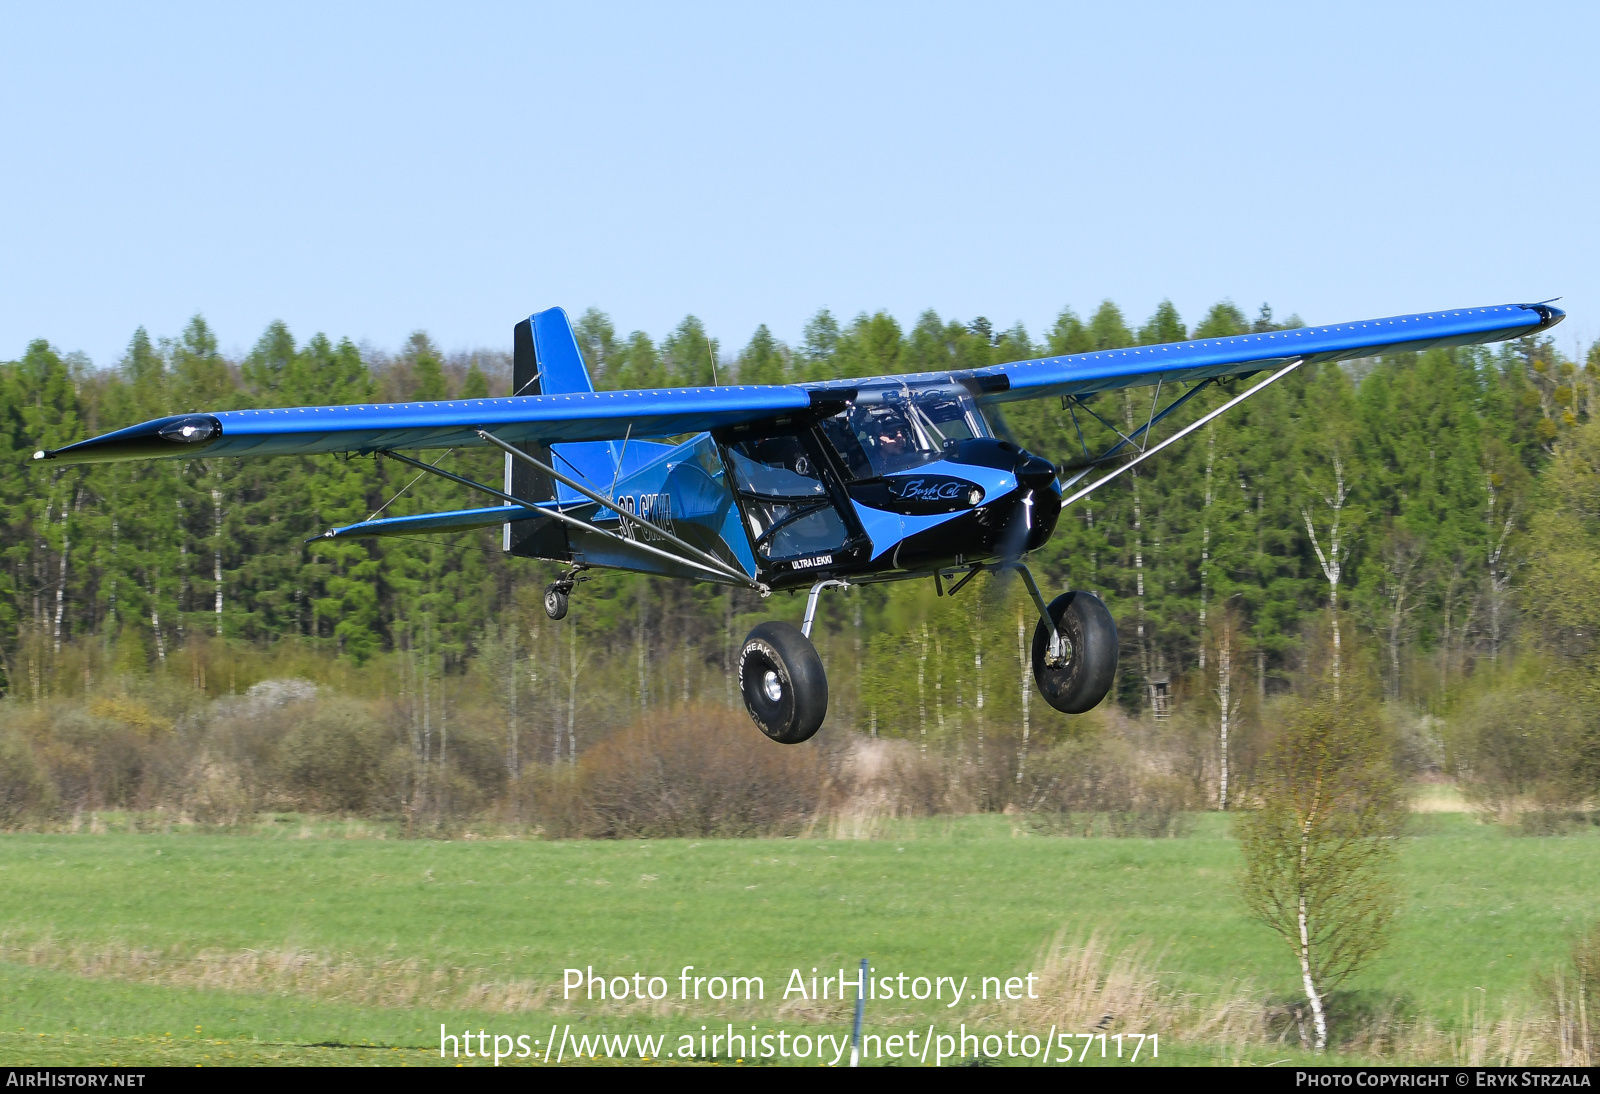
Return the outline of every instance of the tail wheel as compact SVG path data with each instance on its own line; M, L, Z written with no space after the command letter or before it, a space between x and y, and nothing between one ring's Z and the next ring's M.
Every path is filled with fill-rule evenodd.
M544 607L549 618L553 620L560 620L566 616L568 610L569 596L569 590L557 584L551 584L544 592Z
M1093 593L1074 590L1056 598L1048 607L1062 640L1058 657L1051 657L1051 636L1042 619L1036 626L1032 644L1032 665L1036 682L1043 697L1056 710L1071 714L1084 713L1100 703L1114 683L1118 654L1118 638L1114 620L1103 602Z
M809 740L819 729L827 712L828 688L823 665L812 643L799 629L788 623L773 621L758 625L748 636L741 649L738 662L738 676L741 693L751 717L767 736L780 743L794 744Z

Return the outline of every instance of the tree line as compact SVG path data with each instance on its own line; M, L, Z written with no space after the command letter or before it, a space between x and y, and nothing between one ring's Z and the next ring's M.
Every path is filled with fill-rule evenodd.
M387 461L333 456L169 461L76 467L32 463L32 451L185 410L485 396L509 391L509 355L499 351L446 355L422 332L390 355L318 334L302 342L275 322L242 359L227 358L199 316L172 339L137 331L115 367L99 369L40 340L0 369L0 685L13 702L42 704L149 677L182 678L199 695L242 693L274 660L297 659L305 675L399 703L417 755L435 756L461 706L496 707L505 769L567 761L643 711L706 702L734 704L729 674L734 645L757 619L798 615L798 600L612 574L582 585L566 622L544 621L534 601L549 568L500 554L497 531L355 542L310 539L336 524L476 504L450 485ZM1545 337L1305 368L1063 514L1056 536L1031 562L1050 588L1092 588L1112 607L1123 641L1117 704L1131 716L1188 718L1206 727L1197 763L1217 805L1239 790L1259 712L1303 677L1313 648L1345 660L1392 703L1443 716L1516 688L1573 695L1592 658L1597 520L1591 486L1600 446L1591 418L1600 351L1575 361ZM817 639L834 684L830 723L972 757L986 770L981 806L998 808L1024 781L1030 757L1074 730L1031 696L1026 657L1032 610L1016 585L985 576L951 599L917 583L827 594ZM1224 301L1189 326L1169 302L1139 325L1108 300L1086 316L1065 308L1045 334L924 313L907 329L889 314L815 315L792 346L759 327L742 349L727 353L692 315L658 341L590 308L575 324L597 387L776 382L975 367L1022 358L1287 328L1265 304L1253 318ZM1065 465L1146 421L1154 389L1107 393L1081 407L1043 400L1006 406L1003 425L1026 447ZM1423 729L1409 742L1421 765L1447 766L1455 739ZM498 478L494 456L465 450L445 455L446 467L484 480ZM1253 381L1205 390L1171 419L1176 429ZM1540 730L1585 742L1583 726Z

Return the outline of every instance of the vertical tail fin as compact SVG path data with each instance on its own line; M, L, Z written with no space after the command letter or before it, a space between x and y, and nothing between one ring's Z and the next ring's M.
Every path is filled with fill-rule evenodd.
M558 307L534 314L516 326L514 334L514 394L524 395L590 392L594 390L573 327L564 309Z
M564 309L558 307L534 314L514 327L513 394L522 396L589 392L594 390L572 325ZM551 446L523 445L524 451L572 477L598 484L602 491L616 478L616 454L611 442L577 442ZM566 526L547 517L504 525L503 549L513 555L567 561L573 557ZM506 492L535 503L579 501L581 496L531 466L505 456Z
M522 396L593 391L592 385L569 318L561 307L536 313L516 324L514 329L512 394ZM566 526L548 517L503 525L503 550L515 555L565 561L572 559ZM531 502L552 502L558 500L557 484L547 475L509 455L505 456L505 491ZM523 445L523 450L549 465L553 457L549 446Z

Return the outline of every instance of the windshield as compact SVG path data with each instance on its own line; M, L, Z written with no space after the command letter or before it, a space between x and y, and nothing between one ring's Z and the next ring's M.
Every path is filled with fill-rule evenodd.
M862 391L848 410L822 423L824 433L843 457L854 478L867 478L889 474L937 460L948 444L989 434L967 390L953 385L948 387L873 389Z

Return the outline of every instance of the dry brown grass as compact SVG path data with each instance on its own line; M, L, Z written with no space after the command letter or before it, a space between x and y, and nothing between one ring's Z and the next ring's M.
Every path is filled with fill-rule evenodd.
M1214 1048L1222 1059L1239 1058L1251 1049L1300 1048L1306 1035L1295 1007L1272 999L1246 980L1211 993L1186 992L1166 985L1148 945L1113 949L1102 931L1072 935L1064 930L1041 952L1034 965L1040 976L1039 998L1019 1005L1014 1016L1034 1028L1050 1025L1077 1033L1158 1034L1164 1041ZM1464 1005L1458 1029L1445 1029L1433 1018L1410 1019L1391 1011L1363 1015L1329 1049L1339 1056L1401 1064L1447 1064L1455 1066L1515 1066L1579 1062L1558 1040L1555 1021L1507 1004L1495 1013L1483 997Z
M1270 1013L1263 994L1244 981L1213 995L1184 992L1165 986L1147 945L1136 945L1113 952L1104 933L1095 930L1072 939L1064 929L1042 950L1034 965L1040 979L1037 1000L1029 1000L1021 1009L1031 1027L1044 1023L1072 1032L1153 1033L1172 1040L1238 1048L1267 1043Z
M78 975L168 987L279 995L373 1007L467 1009L490 1013L571 1012L665 1016L686 1013L685 1005L675 1000L610 1002L564 1001L560 981L495 977L492 968L431 965L413 957L366 958L287 947L260 950L160 949L113 943L75 943L46 935L29 938L0 935L0 960L70 972ZM1039 997L976 1019L1024 1021L1030 1029L1049 1025L1073 1033L1158 1034L1164 1042L1212 1048L1223 1061L1301 1046L1294 1010L1244 980L1212 993L1184 991L1165 984L1157 958L1145 944L1114 949L1103 931L1070 935L1064 930L1042 949L1036 963ZM1431 1017L1408 1019L1392 1012L1367 1015L1330 1048L1337 1056L1390 1063L1465 1066L1587 1065L1593 1058L1574 1025L1506 1006L1496 1013L1484 997L1463 1006L1459 1027L1447 1030ZM781 1021L847 1023L849 1001L769 1000L752 1008ZM879 1015L893 1024L912 1017Z

